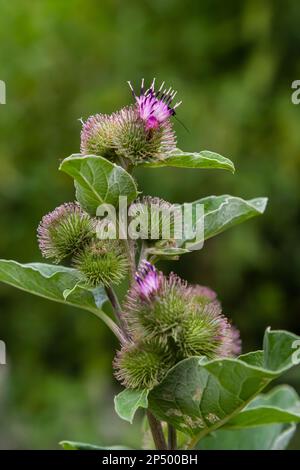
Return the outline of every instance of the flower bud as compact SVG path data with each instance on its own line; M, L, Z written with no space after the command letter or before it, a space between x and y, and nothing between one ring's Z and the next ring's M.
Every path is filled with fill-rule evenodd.
M125 346L118 352L114 361L115 375L118 380L127 388L140 389L151 389L160 382L160 381L171 366L169 358L166 352L156 344L147 342L149 343L141 343L136 345L131 343Z
M227 337L230 326L227 319L222 314L220 304L212 302L208 304L199 306L200 308L191 313L185 318L177 335L176 340L180 354L184 358L192 356L205 356L210 359L227 354L223 354L225 350L224 344L228 341Z
M178 229L182 228L177 226L176 222L177 212L176 206L158 197L144 196L130 205L129 210L129 215L138 217L140 228L140 234L141 238L150 241L164 240L170 242L172 240L175 242L174 238L176 238ZM181 219L181 211L180 213L180 221Z
M74 265L84 276L88 285L94 287L101 285L119 284L126 274L128 267L128 263L126 255L122 251L119 241L115 240L94 240L79 253L78 253L74 259Z
M154 129L147 129L145 123L141 118L138 110L136 106L131 106L122 109L117 115L118 119L117 131L115 137L116 152L118 156L129 159L133 165L137 165L147 161L158 160L163 158L165 154L176 148L176 139L172 124L169 120L163 123Z
M97 114L88 118L86 122L82 122L81 141L81 153L85 155L98 155L111 160L114 160L116 156L116 152L114 140L115 140L117 121L114 117L116 114L111 115Z
M65 203L56 208L56 209L43 217L37 229L39 246L43 256L46 258L52 258L56 264L68 256L73 256L86 245L95 233L95 222L88 214L83 211L77 203Z
M215 293L209 289L201 286L189 286L172 272L167 278L148 262L144 262L136 276L136 282L127 296L124 308L128 329L133 339L137 341L143 338L154 340L163 347L172 352L178 360L195 355L211 358L233 355L237 351L239 345L231 326L227 319L222 313L220 304L216 299Z
M213 301L217 301L217 294L210 288L206 286L196 285L192 285L194 286L190 286L190 290L191 294L194 298L195 301L201 304L205 304L209 303Z
M220 334L217 339L222 338L222 340L218 347L217 355L221 357L231 357L238 356L241 352L241 342L239 330L229 322L225 316L221 314L221 304L217 299L217 295L213 290L205 286L195 285L190 287L190 292L198 306L198 310L202 312L201 318L206 317L206 319L210 319L211 326L218 326L220 330Z
M241 353L241 348L242 344L239 331L235 326L231 325L229 329L227 329L226 336L226 341L224 341L220 349L220 356L225 357L235 357L240 355Z
M173 273L168 277L166 277L148 262L143 262L136 276L136 282L129 292L126 300L125 309L128 325L133 337L140 336L155 338L162 344L166 344L169 337L176 336L178 328L185 313L188 303L186 283ZM193 302L191 307L195 308Z

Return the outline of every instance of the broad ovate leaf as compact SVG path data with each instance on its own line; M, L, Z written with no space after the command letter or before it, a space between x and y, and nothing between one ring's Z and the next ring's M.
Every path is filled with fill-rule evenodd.
M200 450L282 450L286 449L296 430L296 425L292 424L289 425L279 424L269 425L243 429L233 430L221 429L210 434L199 442L196 448Z
M192 215L191 220L194 233L202 232L195 227L203 227L202 236L202 240L192 239L189 240L185 239L178 242L178 246L191 250L196 249L200 241L204 241L224 231L253 217L263 214L267 204L267 198L263 197L247 200L238 197L227 195L220 196L211 196L200 199L192 203ZM200 243L200 248L202 247Z
M271 381L295 365L293 344L300 338L293 334L285 331L274 331L267 329L264 340L264 351L243 355L236 359L227 358L212 360L197 357L193 357L183 360L170 370L162 382L149 393L149 407L156 417L171 424L177 429L188 434L192 437L191 446L194 446L202 438L221 427L238 415ZM269 356L276 353L276 359Z
M226 423L226 429L253 427L262 425L282 423L288 424L291 423L300 423L300 402L299 397L295 390L288 386L285 385L277 387L267 394L259 395L242 411Z
M289 386L284 385L277 387L268 393L259 395L241 412L234 418L228 422L225 429L224 427L212 433L199 442L197 448L201 449L236 450L281 450L286 448L296 429L295 423L299 421L300 402L297 393Z
M149 248L147 250L147 254L152 255L154 255L162 259L166 259L170 258L170 259L179 257L181 255L190 252L187 249L178 247L171 247L165 248L161 247L157 247L153 246L155 247Z
M102 450L130 450L130 448L125 446L117 445L107 446L105 447L87 443L72 441L64 440L59 443L60 446L65 450L86 450L88 451L93 450L97 451Z
M198 169L223 169L228 170L234 173L235 169L233 162L227 158L222 156L218 154L207 150L199 152L185 152L181 150L177 149L165 155L162 159L146 163L145 166L154 168L163 167L191 168Z
M110 204L117 207L119 203L119 196L126 196L128 204L134 200L138 194L137 188L134 180L130 174L126 172L123 168L99 156L91 155L84 156L79 154L74 154L64 160L61 164L59 169L72 177L75 181L76 197L81 206L92 215L96 215L97 208L103 204Z
M74 306L90 311L100 318L117 334L116 326L112 321L102 310L102 306L107 300L104 288L89 289L81 284L81 274L75 269L57 265L38 263L22 264L12 260L0 260L0 281L35 295L54 301Z
M116 396L114 400L116 413L123 419L132 423L135 414L138 408L148 408L148 396L149 390L141 390L125 389Z

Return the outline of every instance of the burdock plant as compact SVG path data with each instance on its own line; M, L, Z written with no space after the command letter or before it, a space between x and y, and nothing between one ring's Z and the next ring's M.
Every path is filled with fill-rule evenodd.
M61 162L60 169L75 180L76 202L64 203L42 218L38 228L38 242L42 256L55 264L32 263L27 265L7 260L0 261L0 280L34 294L90 311L105 322L120 343L112 367L114 376L124 388L115 398L115 410L121 418L131 422L138 408L144 408L147 420L143 427L147 436L147 447L161 449L236 449L247 448L274 449L286 447L300 418L300 402L294 390L286 386L280 386L265 394L260 393L271 381L300 361L299 350L300 338L289 332L266 329L262 350L241 354L241 341L238 329L227 316L216 293L210 287L191 284L174 273L162 273L160 260L174 260L189 253L191 264L193 250L202 248L205 240L240 222L263 213L267 203L266 198L244 199L227 195L205 197L189 204L191 229L186 234L185 204L177 205L159 198L140 194L134 176L135 167L144 166L151 171L158 167L235 170L229 159L210 151L184 152L178 149L173 124L180 102L175 101L176 91L163 85L156 87L154 79L148 89L143 79L139 93L129 84L134 102L110 115L101 113L88 117L82 124L80 153L72 155ZM63 448L82 449L91 448L90 444L62 441ZM121 297L116 288L121 282L127 289L125 296ZM200 220L202 229L201 240L197 231ZM133 222L136 229L135 236L131 230Z

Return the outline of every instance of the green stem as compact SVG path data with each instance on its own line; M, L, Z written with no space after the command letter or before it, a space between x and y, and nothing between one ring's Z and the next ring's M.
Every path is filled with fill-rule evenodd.
M161 422L157 420L153 414L148 410L147 413L149 424L153 438L155 445L156 449L159 450L166 450L168 449L163 432L161 424Z
M125 338L127 337L126 326L122 313L122 310L117 296L115 292L111 286L104 287L113 309L115 315L121 329L122 333Z
M131 284L134 282L135 278L136 269L135 252L134 245L134 241L129 239L125 239L124 242L126 252L129 263L130 273L130 278Z
M93 313L104 322L119 340L123 345L126 341L126 339L123 333L117 324L107 315L102 311L97 309L91 309L90 311Z
M148 249L147 242L144 240L142 240L140 252L138 265L139 267L141 263L145 258L147 261L147 247Z
M168 424L168 449L171 450L176 450L177 446L177 435L176 430L172 425Z

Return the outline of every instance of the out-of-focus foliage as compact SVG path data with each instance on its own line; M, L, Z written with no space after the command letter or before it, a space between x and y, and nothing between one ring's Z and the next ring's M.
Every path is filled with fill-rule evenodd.
M130 79L137 85L142 76L149 80L154 76L178 89L183 103L177 114L189 131L176 121L179 147L188 151L212 150L232 159L237 167L236 175L216 170L140 169L137 174L140 186L148 193L176 202L191 201L207 195L227 193L247 198L269 195L270 203L265 215L206 242L203 250L184 256L179 262L165 265L191 281L209 285L218 292L225 310L241 330L245 350L259 346L266 325L300 333L300 246L299 242L300 214L300 107L291 103L291 82L300 78L300 10L297 0L196 1L160 0L124 2L120 0L14 1L0 0L0 77L7 85L7 105L0 105L0 258L12 258L25 262L41 260L37 247L35 229L42 215L64 201L73 200L72 180L56 170L62 159L79 150L80 118L98 112L111 112L132 100L126 81ZM0 448L54 448L59 440L68 439L106 444L114 442L134 447L139 441L139 422L129 429L113 413L113 394L120 389L112 377L111 362L117 345L107 328L89 313L42 300L3 285L0 289L0 337L7 345L8 364L0 367ZM284 378L300 390L299 371ZM300 448L299 437L291 445Z

